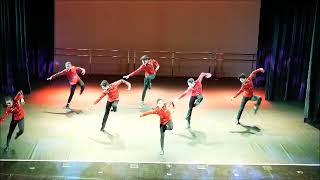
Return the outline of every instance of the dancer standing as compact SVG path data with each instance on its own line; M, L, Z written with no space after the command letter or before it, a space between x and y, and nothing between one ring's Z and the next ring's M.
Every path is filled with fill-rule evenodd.
M62 71L55 74L48 78L47 79L47 80L51 80L57 77L62 75L66 75L70 85L70 94L67 103L65 107L66 109L70 109L70 103L72 99L77 86L78 85L80 85L81 89L80 91L80 95L82 94L85 88L85 84L84 83L78 75L77 72L78 71L80 70L82 75L84 75L86 71L85 70L85 69L80 67L72 66L71 62L66 62L65 65L65 69Z
M18 131L15 137L15 139L16 139L23 134L24 130L24 121L25 113L24 109L22 105L24 104L24 98L22 90L21 92L20 90L12 101L12 99L11 97L7 97L5 98L5 102L7 107L5 111L5 112L0 119L0 125L5 121L11 112L13 114L12 119L10 125L9 131L7 137L7 143L5 149L6 153L9 149L9 147L12 135L17 125L18 125L19 129L19 133Z
M141 99L141 108L144 104L144 101L146 94L147 89L151 89L151 85L152 85L151 81L156 78L156 73L159 69L160 67L159 63L155 60L154 59L150 59L150 57L146 55L144 55L139 59L142 61L142 65L136 70L128 75L124 76L123 77L123 78L128 79L133 76L138 74L139 72L144 71L145 71L144 86Z
M100 130L104 132L106 130L104 130L109 114L110 110L114 112L118 111L117 110L117 106L119 101L119 93L118 86L123 83L127 85L129 90L131 89L131 85L129 82L122 79L120 80L119 80L110 84L109 84L107 80L103 80L100 85L103 90L102 94L94 103L94 105L98 103L101 99L107 95L108 95L108 100L106 106L106 108L102 123L102 126Z
M242 100L239 111L237 117L236 124L240 124L240 118L244 108L246 104L249 100L252 101L257 101L254 107L254 113L256 114L258 110L262 100L263 99L259 96L254 96L253 94L254 86L252 81L256 74L260 72L263 73L265 72L263 68L259 68L251 73L247 78L245 74L242 73L238 78L242 84L242 85L240 89L236 94L236 95L231 98L231 100L235 99L237 96L243 92L244 92Z
M192 111L194 107L195 107L201 103L203 99L202 90L202 83L203 77L208 78L209 78L213 75L210 73L206 73L202 72L196 81L192 78L187 79L187 83L189 87L179 96L174 100L176 101L182 98L191 92L191 96L189 102L189 108L185 120L186 118L187 124L186 128L190 128L190 124Z
M154 109L150 111L142 113L139 117L143 117L152 114L157 114L160 118L160 140L161 150L160 155L163 155L164 153L164 143L165 131L168 130L172 130L173 128L173 124L171 116L170 107L171 105L173 109L174 107L174 103L172 102L168 103L164 103L162 99L158 99L157 102L157 107Z

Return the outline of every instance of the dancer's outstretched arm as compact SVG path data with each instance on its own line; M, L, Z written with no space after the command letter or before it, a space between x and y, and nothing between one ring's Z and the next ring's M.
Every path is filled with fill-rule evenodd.
M128 79L133 76L138 74L139 73L143 70L143 65L140 66L140 67L131 73L125 76L123 76L123 78Z
M256 75L256 74L260 72L263 73L265 72L263 68L258 68L260 69L257 69L251 73L247 79L248 80L252 80Z
M125 80L121 79L117 81L112 83L114 85L118 86L123 83L123 84L127 85L129 91L130 89L131 91L131 83Z
M99 98L92 104L95 105L103 99L107 94L108 93L103 92Z
M86 71L85 69L80 67L76 67L77 72L78 71L81 71L81 74L84 75L85 75Z
M62 75L65 75L67 71L66 69L63 70L53 75L48 78L47 79L47 80L51 80Z
M198 81L202 82L204 76L206 78L209 78L213 75L210 73L206 73L202 72L199 76L197 80L195 81Z

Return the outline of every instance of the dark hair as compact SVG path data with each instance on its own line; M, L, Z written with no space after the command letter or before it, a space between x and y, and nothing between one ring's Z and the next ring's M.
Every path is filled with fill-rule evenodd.
M194 83L194 79L193 78L189 78L187 81L187 83Z
M7 95L4 99L6 100L4 101L12 101L13 100L12 97L8 96Z
M157 102L162 101L161 97L160 99L159 97L156 102L159 103Z
M246 75L243 73L241 73L238 77L238 79L245 78L246 78Z
M109 85L108 81L106 80L102 80L102 83L101 81L100 85L105 87Z
M140 60L142 61L146 61L150 59L151 58L147 55L142 55L144 56L141 56Z

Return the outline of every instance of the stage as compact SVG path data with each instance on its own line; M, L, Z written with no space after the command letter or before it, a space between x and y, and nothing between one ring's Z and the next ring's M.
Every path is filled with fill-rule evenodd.
M295 102L269 102L264 100L264 89L256 89L256 94L262 96L263 100L260 108L256 116L253 111L253 102L248 102L241 119L241 125L236 125L235 121L242 97L240 96L234 101L229 100L241 86L240 82L235 79L203 79L203 90L204 100L200 105L194 108L191 123L191 129L185 129L186 123L185 117L188 107L189 95L176 104L176 109L173 115L174 127L172 131L166 131L165 142L165 155L159 155L160 147L159 118L155 115L138 118L141 112L149 110L155 106L157 97L168 101L174 98L187 89L186 78L170 78L158 77L153 81L152 89L147 91L144 109L139 107L142 88L142 77L128 79L132 84L132 90L128 91L125 85L120 86L120 100L117 113L111 112L108 119L105 133L100 131L101 124L107 98L105 98L95 106L90 107L101 94L100 82L105 77L110 83L120 78L113 76L92 76L84 79L86 88L83 94L79 95L79 86L71 103L72 112L68 112L63 108L69 95L69 88L67 80L63 77L49 83L38 85L30 95L25 96L26 106L25 132L19 139L11 141L11 148L9 152L1 152L2 162L19 160L36 162L40 161L49 162L79 162L115 163L188 164L242 165L298 165L303 166L307 165L319 167L320 159L319 130L303 122L303 104ZM11 119L8 118L1 127L1 148L5 146L6 137Z

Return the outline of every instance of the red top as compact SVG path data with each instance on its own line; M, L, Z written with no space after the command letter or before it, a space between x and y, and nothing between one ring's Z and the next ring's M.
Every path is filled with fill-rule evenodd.
M160 118L160 124L162 125L166 125L171 119L171 113L169 109L168 109L171 104L174 108L174 106L173 102L169 103L165 103L162 108L157 107L153 110L146 112L145 112L141 115L142 117L148 115L153 114L157 114ZM167 106L168 104L168 108Z
M179 97L178 95L178 99L180 99L187 95L190 91L192 95L193 96L197 96L201 94L202 94L202 81L203 77L207 75L207 73L203 73L203 71L199 76L197 80L195 82L195 86L193 87L188 87L186 91L184 91Z
M148 75L156 74L155 67L158 67L159 65L159 64L156 60L152 59L150 60L145 64L142 64L138 69L129 74L129 77L133 76L137 74L142 71L145 71L145 77L150 76Z
M17 95L15 97L13 101L13 103L12 107L7 107L5 112L1 118L0 119L0 124L4 123L3 122L9 115L11 112L13 115L13 120L15 121L19 121L23 119L25 115L25 112L22 105L21 106L20 100L24 98L22 91L19 91Z
M77 73L77 70L81 70L81 68L79 67L73 66L72 65L70 69L64 69L64 70L57 73L53 75L52 76L53 79L57 77L62 75L66 75L68 80L69 80L70 85L74 85L78 83L80 79L80 78Z
M119 80L110 84L108 89L103 91L102 95L93 103L96 104L101 100L101 99L107 95L108 95L108 101L111 102L118 100L119 100L119 95L118 86L123 83L124 83L128 86L130 86L130 83L122 79L120 80Z
M256 75L259 72L263 72L263 68L260 68L252 72L246 80L242 85L240 89L236 94L234 97L235 98L240 94L243 92L244 92L243 96L246 97L252 97L253 95L254 86L252 80Z

